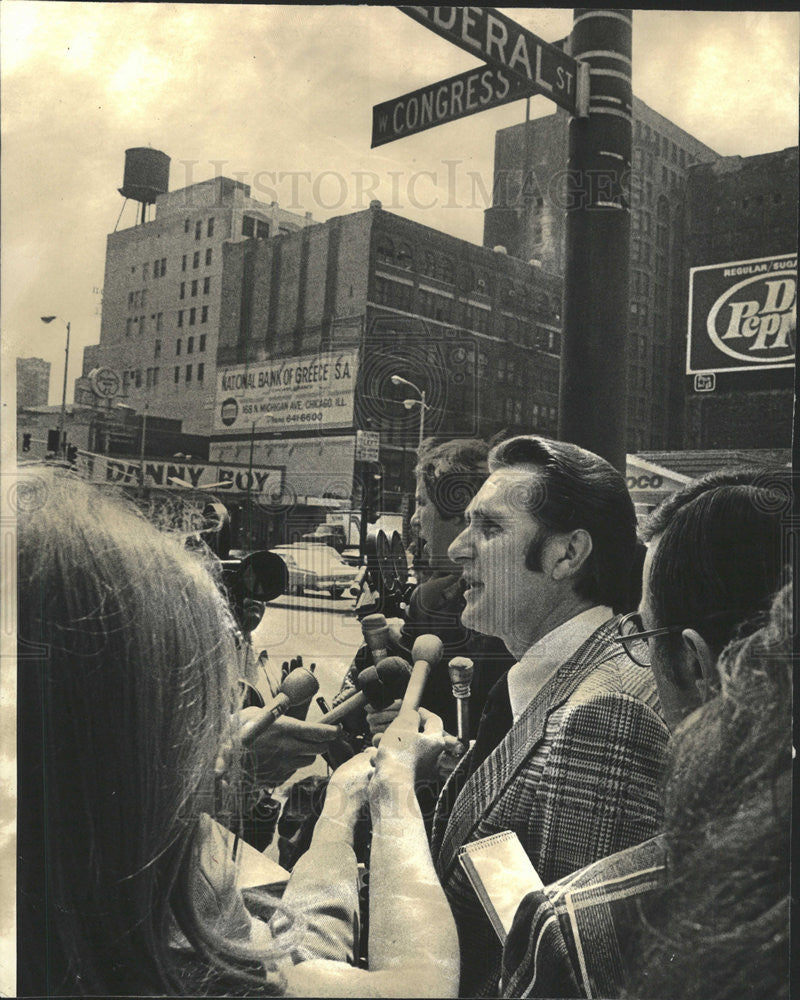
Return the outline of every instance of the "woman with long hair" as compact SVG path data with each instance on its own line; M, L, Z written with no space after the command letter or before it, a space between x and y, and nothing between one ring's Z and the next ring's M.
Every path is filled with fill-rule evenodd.
M404 873L416 884L420 902L437 915L437 928L416 928L410 914L392 907L391 892L397 890L388 841L381 847L381 804L395 761L373 770L369 754L348 762L336 775L299 879L302 891L293 890L294 874L282 901L265 893L244 895L237 889L235 865L214 832L214 765L222 745L237 742L238 683L231 616L206 565L120 500L67 474L45 468L33 470L21 481L18 547L18 991L20 995L116 995L279 994L291 989L296 962L313 958L321 991L329 979L340 990L350 974L358 978L362 996L386 988L386 976L416 970L405 988L449 994L456 977L449 964L426 960L426 955L457 950L453 925L435 877L423 857L417 869ZM323 944L333 931L318 926L317 915L357 914L352 830L373 773L373 820L378 828L377 870L373 867L377 927L393 925L401 939L395 948L376 940L368 972L325 960L339 953ZM414 803L403 802L399 813L415 822ZM304 913L303 902L317 895L316 911ZM442 743L433 731L428 741L432 753ZM236 794L235 768L228 792Z

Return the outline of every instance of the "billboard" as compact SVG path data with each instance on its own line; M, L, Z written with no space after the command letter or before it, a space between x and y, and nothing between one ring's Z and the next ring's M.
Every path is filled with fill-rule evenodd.
M214 432L250 433L254 425L256 430L271 431L325 430L352 427L358 356L357 348L279 359L246 365L217 368Z
M797 253L690 268L689 311L686 374L764 370L793 367L795 354L797 286Z

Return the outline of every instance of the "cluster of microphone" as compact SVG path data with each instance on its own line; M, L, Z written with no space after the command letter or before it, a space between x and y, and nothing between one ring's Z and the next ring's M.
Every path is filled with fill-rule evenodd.
M385 709L397 699L402 699L403 707L418 710L429 675L442 659L444 646L439 638L430 634L419 636L412 647L411 665L400 656L389 655L390 630L384 614L372 614L362 620L362 632L374 663L356 675L356 691L321 718L326 724L335 725L354 712L369 706L378 711ZM290 708L308 702L319 690L319 681L309 669L298 667L287 674L277 694L258 716L243 726L240 735L243 746L250 745ZM472 661L465 657L454 657L449 661L448 670L457 707L457 738L466 746L469 740L468 702L473 669Z

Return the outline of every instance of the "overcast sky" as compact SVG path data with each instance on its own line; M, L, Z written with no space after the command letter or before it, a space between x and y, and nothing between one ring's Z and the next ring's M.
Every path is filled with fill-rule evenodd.
M523 100L370 151L371 105L477 65L477 61L392 8L53 2L5 0L0 7L0 44L2 48L2 323L4 378L10 376L14 356L40 356L53 363L50 402L60 402L64 341L63 326L40 324L40 315L54 313L72 322L69 391L80 370L83 346L98 342L106 234L113 230L124 201L116 191L122 182L125 148L150 145L171 156L171 189L222 173L251 183L254 195L324 219L366 207L375 195L393 211L474 242L482 242L484 200L476 174L490 192L495 130L525 120ZM723 155L751 155L797 145L798 21L797 13L641 11L634 14L633 88L638 97ZM506 13L549 42L570 31L572 10L513 9ZM532 103L533 116L552 113L553 105L538 96ZM119 228L134 225L134 205L128 203Z

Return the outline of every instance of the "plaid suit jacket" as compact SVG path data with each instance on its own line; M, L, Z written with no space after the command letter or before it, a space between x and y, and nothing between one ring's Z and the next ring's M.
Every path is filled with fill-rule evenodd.
M656 899L667 873L666 849L662 837L656 838L601 860L542 889L529 893L521 902L504 948L501 995L508 998L618 997L625 984L629 951L637 947L642 905Z
M456 920L461 950L461 996L496 996L502 959L500 943L456 857L462 845L506 829L515 831L545 884L657 834L661 819L661 781L669 732L657 712L658 701L651 671L635 665L613 640L618 617L599 628L552 676L496 748L471 774L471 750L450 775L434 816L431 847L436 869Z

